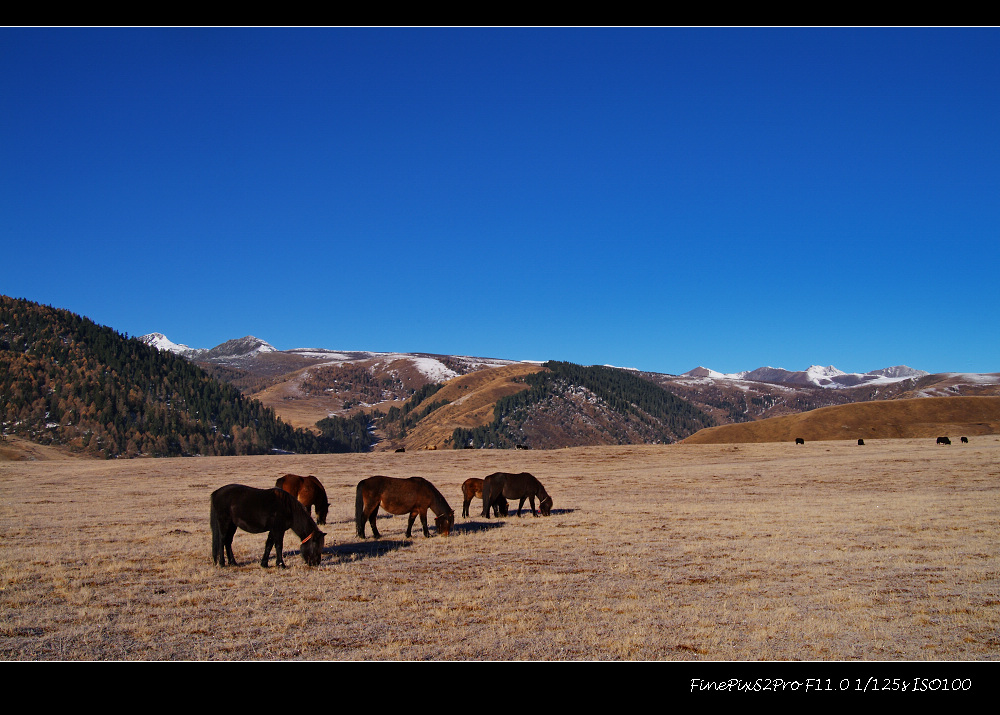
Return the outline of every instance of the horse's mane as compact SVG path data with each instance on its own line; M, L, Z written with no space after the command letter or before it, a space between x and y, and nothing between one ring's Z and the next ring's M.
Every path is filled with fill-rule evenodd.
M428 480L422 477L410 477L410 479L416 482L420 482L426 485L434 496L430 508L439 516L453 511L444 496L436 486Z
M280 493L281 498L285 500L292 514L292 529L300 539L303 539L313 532L318 531L318 526L306 509L298 500L287 492L276 488L275 491Z

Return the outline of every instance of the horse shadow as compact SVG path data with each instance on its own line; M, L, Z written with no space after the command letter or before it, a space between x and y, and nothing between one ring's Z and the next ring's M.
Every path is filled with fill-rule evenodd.
M413 540L399 540L382 538L334 545L324 548L324 554L337 557L340 561L353 561L370 558L377 558L413 545Z
M469 533L480 533L489 531L503 527L502 517L487 522L481 521L473 521L460 524L456 523L452 528L452 532Z

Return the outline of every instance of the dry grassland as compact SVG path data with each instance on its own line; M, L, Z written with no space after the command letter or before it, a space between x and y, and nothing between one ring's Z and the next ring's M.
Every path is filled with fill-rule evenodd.
M90 461L0 462L0 659L12 660L488 659L925 661L997 659L1000 645L1000 440L991 436L944 448L925 440L776 444L609 447L526 452L449 451L327 456ZM458 517L453 536L404 539L405 517L379 516L382 540L357 540L353 520L354 488L359 479L376 474L429 477L460 514L462 480L500 470L534 472L555 499L552 517L492 519ZM231 481L266 487L286 471L320 477L332 501L324 559L318 569L304 566L291 531L286 540L287 570L259 568L265 537L238 532L233 548L242 566L224 570L212 565L208 519L210 491Z

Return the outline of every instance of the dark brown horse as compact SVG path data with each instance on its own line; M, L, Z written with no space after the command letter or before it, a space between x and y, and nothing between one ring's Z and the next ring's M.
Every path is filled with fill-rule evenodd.
M380 506L388 512L396 515L409 514L406 537L410 538L413 524L418 515L421 520L424 536L429 537L427 510L431 509L436 515L436 526L439 534L447 537L454 522L454 512L438 489L428 481L420 477L400 478L374 476L358 482L356 494L356 521L357 533L360 538L365 538L365 522L370 523L374 538L380 538L376 525L376 515Z
M321 560L325 535L298 501L288 493L278 488L259 489L231 483L214 491L211 496L210 521L211 525L213 562L221 566L232 565L236 564L232 549L233 539L238 527L250 533L268 533L261 565L266 568L272 547L276 549L276 564L283 568L287 567L282 556L284 532L291 528L301 540L300 552L307 565L316 566Z
M305 508L307 513L311 513L311 507L316 506L316 520L318 524L325 525L329 507L326 491L317 477L311 475L304 477L292 474L287 474L276 480L275 486L296 497Z
M469 478L462 484L463 502L463 506L462 517L469 517L469 508L471 501L474 497L478 498L482 498L483 480L478 478ZM492 508L494 517L507 516L509 506L507 500L501 495Z
M539 497L539 509L544 516L550 515L553 501L539 481L532 475L527 472L516 474L498 472L487 476L484 480L482 489L483 501L482 517L489 518L489 510L503 498L511 500L518 499L520 504L516 515L520 516L525 500L529 501L533 515L539 516L535 509L535 497Z

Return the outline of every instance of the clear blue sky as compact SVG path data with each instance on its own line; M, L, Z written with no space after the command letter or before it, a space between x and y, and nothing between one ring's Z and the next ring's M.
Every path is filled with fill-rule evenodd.
M71 310L130 335L161 331L174 341L202 348L251 333L283 349L299 347L428 352L613 365L677 374L701 364L726 373L771 365L798 370L817 363L860 372L902 363L929 371L1000 372L1000 30L991 29L5 29L0 29L0 292Z

